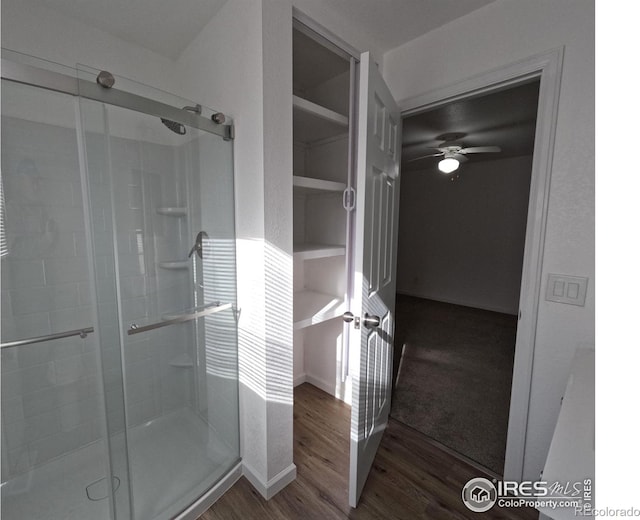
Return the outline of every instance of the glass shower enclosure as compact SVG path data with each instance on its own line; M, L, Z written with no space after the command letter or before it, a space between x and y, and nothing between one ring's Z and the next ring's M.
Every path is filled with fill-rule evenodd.
M179 516L239 464L237 326L232 128L210 120L212 111L181 98L85 67L72 69L4 51L2 66L2 168L1 172L2 416L2 518L165 520Z

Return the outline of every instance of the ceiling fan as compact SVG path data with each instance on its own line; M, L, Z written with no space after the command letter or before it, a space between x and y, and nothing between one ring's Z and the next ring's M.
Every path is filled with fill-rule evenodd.
M431 157L444 157L438 164L438 169L444 173L450 173L456 170L459 166L461 160L466 160L465 155L479 153L497 153L501 151L500 146L489 146L465 147L460 141L445 141L439 146L425 149L433 151L422 156L408 160L407 162L411 162Z

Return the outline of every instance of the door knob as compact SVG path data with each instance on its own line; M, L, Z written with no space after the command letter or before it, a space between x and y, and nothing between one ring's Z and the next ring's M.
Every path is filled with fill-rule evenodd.
M365 313L365 317L362 321L367 328L375 328L379 326L381 321L379 317L374 315L370 315L367 313ZM355 322L354 324L356 329L360 328L360 318L355 316L352 312L348 311L343 314L343 321L347 323Z
M347 323L355 322L354 323L355 330L360 328L360 318L356 316L352 313L352 312L348 311L344 313L343 314L343 321Z
M374 315L370 315L366 312L363 320L365 327L370 328L375 328L379 326L380 324L380 317Z

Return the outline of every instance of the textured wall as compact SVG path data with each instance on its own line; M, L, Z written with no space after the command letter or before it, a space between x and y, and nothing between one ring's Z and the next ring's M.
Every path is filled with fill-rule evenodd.
M517 315L518 309L531 168L531 156L462 164L459 179L453 183L434 166L431 170L406 172L402 176L398 249L398 292L441 301Z
M269 480L292 469L292 349L292 199L291 195L292 151L291 4L286 0L269 1L229 0L183 53L177 63L180 77L187 78L183 93L225 110L235 121L234 161L236 188L236 215L238 274L238 303L242 310L239 323L240 398L243 460L252 482L264 493Z
M580 307L540 301L524 469L525 478L537 479L542 469L557 418L574 351L578 346L593 344L595 304L594 291L594 171L594 61L594 3L590 1L570 0L559 2L525 2L514 0L499 0L389 52L384 56L384 74L396 99L402 100L428 92L560 46L565 46L565 51L549 201L548 218L544 247L542 293L548 272L589 277L590 284L585 307Z

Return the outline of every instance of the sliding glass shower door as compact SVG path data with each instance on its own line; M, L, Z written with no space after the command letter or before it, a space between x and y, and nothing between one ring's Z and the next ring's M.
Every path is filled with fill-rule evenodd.
M166 520L177 517L221 478L239 461L237 326L232 141L196 112L203 110L191 102L120 78L103 99L95 71L81 70L76 96L3 80L2 157L2 419L2 518Z
M101 336L115 335L107 344L119 345L120 357L113 355L113 360L122 366L122 381L104 381L108 416L124 401L125 425L109 422L110 436L117 440L112 458L127 461L133 518L172 518L213 485L239 459L236 321L235 251L232 161L232 140L142 111L82 99L81 108L86 146L87 171L96 271L105 270L104 278L96 277L97 301L110 300L111 281L115 276L117 312L99 324ZM172 104L191 107L184 99Z
M8 520L33 518L106 519L110 517L110 501L106 500L109 469L99 340L95 330L95 303L90 274L92 262L86 247L89 227L85 218L81 166L76 127L76 99L71 95L11 82L2 79L2 153L0 225L2 244L1 276L2 396L2 485L1 518Z

